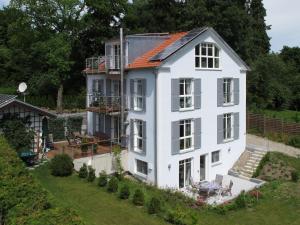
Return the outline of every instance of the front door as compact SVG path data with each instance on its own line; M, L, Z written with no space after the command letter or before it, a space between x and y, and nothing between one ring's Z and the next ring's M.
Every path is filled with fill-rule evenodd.
M200 181L202 181L206 180L206 171L207 173L206 168L207 164L206 161L207 155L201 155L200 158Z

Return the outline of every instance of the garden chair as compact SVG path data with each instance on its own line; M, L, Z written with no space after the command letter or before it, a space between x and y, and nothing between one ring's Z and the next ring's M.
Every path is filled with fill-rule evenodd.
M223 177L222 175L218 174L216 174L215 183L216 183L221 187L222 187Z
M231 179L230 182L229 186L223 189L222 191L222 195L228 195L228 193L231 197L232 195L232 189L233 183Z

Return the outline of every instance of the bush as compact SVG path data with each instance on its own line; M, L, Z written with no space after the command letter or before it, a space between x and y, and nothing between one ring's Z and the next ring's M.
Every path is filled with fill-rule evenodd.
M94 181L96 177L95 176L95 169L92 168L92 166L88 166L88 174L87 181L89 182L93 182Z
M88 174L87 164L86 166L85 162L80 169L79 172L79 177L82 178L87 178Z
M246 201L245 191L242 191L238 196L235 201L236 207L239 208L245 208L247 204Z
M75 116L77 117L69 117L67 120L67 126L69 131L72 132L81 132L81 130L83 118L79 116Z
M168 211L166 216L165 219L168 222L177 225L196 225L198 221L197 217L193 214L189 213L187 213L183 210L180 210L179 208L175 208L177 209L175 210Z
M254 178L259 176L261 172L264 167L270 160L270 152L267 152L264 156L260 162L253 175Z
M59 154L61 155L57 155L51 160L50 165L51 174L55 176L68 176L72 174L73 170L73 163L71 158L66 154Z
M158 213L161 209L161 204L159 199L155 197L152 197L148 205L148 213L150 214L154 214Z
M294 182L298 182L299 178L299 173L298 172L294 170L294 171L291 172L291 180Z
M109 192L117 192L118 188L118 179L116 177L113 177L109 180L107 190Z
M122 199L128 199L130 195L130 190L128 185L126 183L121 189L119 194L119 198Z
M133 204L137 205L138 206L143 206L144 204L144 200L145 202L144 197L144 193L139 189L137 189L134 194L133 197Z
M105 171L101 171L99 175L99 179L98 184L100 187L105 187L107 184L107 179L108 179L107 175Z
M291 137L290 137L287 143L287 144L297 148L300 148L300 136L293 136Z
M60 141L65 140L65 119L63 118L56 118L54 119L49 119L49 134L50 132L53 136L53 140L56 141Z

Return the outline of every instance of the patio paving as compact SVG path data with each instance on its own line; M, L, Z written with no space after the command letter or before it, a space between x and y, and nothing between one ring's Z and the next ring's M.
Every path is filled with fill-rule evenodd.
M247 192L259 187L265 183L266 182L254 179L249 179L238 177L237 177L230 175L224 175L223 178L222 186L223 188L229 186L231 180L233 182L232 191L231 189L232 195L232 196L229 195L223 196L215 194L216 195L211 196L206 199L206 203L210 205L217 205L222 204L231 200L232 200L238 196L243 190ZM182 191L189 196L196 199L200 195L197 193L193 193L188 190L186 188L182 190Z

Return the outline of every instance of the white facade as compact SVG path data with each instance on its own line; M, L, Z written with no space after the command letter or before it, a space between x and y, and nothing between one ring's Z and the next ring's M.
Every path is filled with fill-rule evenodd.
M226 174L245 149L246 127L246 66L216 34L208 31L202 34L166 59L159 67L154 68L130 70L126 72L126 88L130 107L126 118L128 125L126 131L128 138L128 171L147 182L155 184L160 187L176 188L188 185L190 178L185 178L191 176L194 181L200 181L200 173L202 180L213 180L217 174ZM219 50L219 59L220 67L216 69L201 69L195 68L195 46L202 43L214 43ZM193 106L190 110L176 110L172 108L174 91L171 84L174 79L178 81L185 79L192 80L192 89L191 93ZM226 78L236 81L238 92L232 95L233 101L237 98L237 103L218 106L218 82ZM184 120L189 120L191 124L191 149L174 151L174 147L178 142L173 138L181 132L173 129ZM132 108L133 95L131 80L144 80L145 88L144 98L145 109L137 111ZM232 139L219 142L218 131L220 124L217 119L227 113L232 113L231 126ZM137 131L135 121L143 121L145 128L142 133L143 139L140 143L143 147L142 151L137 151ZM94 113L88 112L88 132L93 135L95 124ZM87 76L88 92L90 93L92 79L103 79L106 75ZM183 184L179 174L180 166L183 173ZM201 161L205 164L200 165L200 156L202 156ZM200 94L196 96L196 88ZM214 155L212 160L212 153L217 151Z

